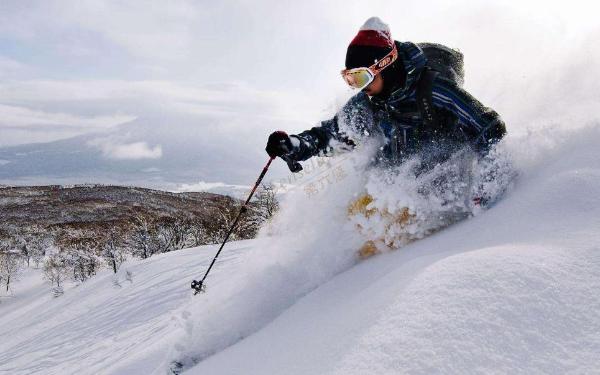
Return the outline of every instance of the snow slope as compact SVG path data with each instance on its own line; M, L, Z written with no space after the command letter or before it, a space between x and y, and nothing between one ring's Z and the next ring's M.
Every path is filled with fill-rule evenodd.
M143 261L130 262L123 265L118 276L120 287L114 285L112 272L107 270L78 286L66 290L64 295L54 299L50 293L50 286L42 281L40 271L32 270L13 286L15 297L2 299L0 303L0 373L15 374L55 374L148 373L166 360L166 347L171 342L167 339L174 331L172 313L190 298L189 282L205 270L215 251L214 246L206 246L153 257ZM229 267L240 267L236 261L237 255L249 246L248 240L232 244L217 265L226 273ZM128 269L132 275L132 282L127 281L125 273Z
M600 373L600 201L600 153L596 146L600 133L597 127L570 133L558 133L560 143L548 141L536 157L533 148L518 144L527 153L515 156L524 173L509 197L487 212L395 252L381 255L354 267L329 281L299 301L259 332L208 358L191 370L189 374L287 374L506 373Z
M189 282L209 261L215 247L191 249L125 265L133 274L133 284L121 279L122 288L115 288L108 271L55 299L15 287L29 303L15 299L0 303L0 371L12 374L130 374L165 373L172 359L183 362L189 374L352 374L509 373L597 373L600 366L600 180L599 126L589 126L573 130L545 129L525 137L511 138L506 145L521 176L506 197L490 210L405 247L356 263L355 251L363 240L350 225L344 225L347 204L364 181L351 172L341 183L332 185L318 197L310 199L291 192L272 231L275 236L229 245L208 280L208 293L190 298Z

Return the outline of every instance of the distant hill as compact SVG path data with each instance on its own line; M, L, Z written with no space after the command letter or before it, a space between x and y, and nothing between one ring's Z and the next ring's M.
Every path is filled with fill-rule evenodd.
M118 225L125 224L140 215L150 218L189 216L206 220L213 218L221 211L230 209L239 204L239 201L228 196L202 192L175 193L135 187L95 185L77 185L73 186L46 186L0 187L0 222L2 227L39 225L46 227L66 227L70 226L85 227L105 224Z
M56 247L61 251L71 249L100 255L108 241L114 240L126 252L143 257L188 247L221 242L243 203L234 197L204 192L191 192L175 193L143 188L92 184L64 186L0 186L0 247L22 252L29 260L35 247L41 255L47 254L47 248ZM231 240L253 238L269 215L258 199L242 217L231 236ZM264 196L259 192L257 196Z

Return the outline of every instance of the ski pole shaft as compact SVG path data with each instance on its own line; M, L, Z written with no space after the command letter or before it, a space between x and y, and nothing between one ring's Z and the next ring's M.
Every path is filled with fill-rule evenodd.
M238 223L240 218L246 211L249 203L251 199L267 172L271 164L275 157L271 157L266 164L258 178L245 202L241 208L229 229L225 237L225 238L208 268L203 277L200 281L194 280L192 281L191 286L194 291L194 295L200 292L204 291L204 282L210 271L215 263L221 252Z

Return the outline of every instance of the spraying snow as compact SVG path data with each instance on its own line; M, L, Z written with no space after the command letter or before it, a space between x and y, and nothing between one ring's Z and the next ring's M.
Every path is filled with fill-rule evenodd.
M600 128L594 127L574 132L537 131L533 144L545 145L537 149L523 147L530 139L511 139L504 147L514 152L514 161L522 174L513 191L490 211L399 250L363 262L334 278L294 304L259 332L202 362L188 373L237 374L285 373L289 374L326 373L330 374L465 372L499 373L566 372L588 373L597 370L600 347L600 297L594 292L600 285L596 276L600 268L598 227L600 223L600 155L594 147ZM290 268L294 274L284 281L263 273L265 281L280 282L275 306L282 308L331 274L354 263L349 260L355 248L330 231L326 217L310 234L329 238L327 252L338 254L347 261L319 269L303 261L318 258L326 262L323 250L306 237L301 245L313 246L311 251L294 253L303 257L279 264L281 273ZM258 291L244 290L260 300L260 304L243 306L244 333L257 327L247 323L267 305L271 317L277 308L269 304L272 299ZM339 243L330 246L333 236ZM197 345L205 342L199 335ZM228 333L231 327L220 325Z
M348 204L366 191L378 197L374 205L381 209L411 205L435 211L437 201L425 207L403 179L379 184L379 176L359 173L367 164L360 153L348 158L330 159L331 182L316 183L317 192L307 188L321 170L305 175L304 184L287 193L277 220L256 240L228 244L207 283L207 293L192 298L188 283L203 272L214 254L215 246L169 253L123 266L134 274L132 283L121 277L121 287L116 288L109 271L102 273L59 298L50 298L48 287L24 277L21 297L2 301L0 325L0 370L16 374L61 374L67 372L117 374L142 372L164 374L173 361L181 361L189 373L233 374L306 373L355 374L366 373L494 372L513 373L554 372L592 373L600 366L600 297L595 291L599 289L600 249L600 155L595 144L600 135L600 126L590 126L569 130L552 128L538 129L524 137L509 137L501 146L520 175L502 198L490 209L417 241L359 262L356 252L366 239L348 215Z
M557 152L570 152L569 141L587 150L590 146L582 143L587 136L598 132L598 128L590 128L580 134L538 131L534 139L510 138L500 144L493 156L478 163L468 160L473 182L465 187L462 169L448 170L464 164L453 162L434 168L431 172L415 177L411 163L407 163L392 173L375 170L364 173L368 162L368 148L352 157L333 159L328 168L342 168L344 177L341 181L327 185L309 198L305 189L292 191L286 197L281 214L268 230L276 236L268 238L268 244L245 255L244 268L215 282L208 294L193 301L181 316L190 316L192 312L201 319L184 319L185 336L176 347L175 357L186 367L199 362L261 329L302 297L338 274L349 269L358 262L357 252L367 239L378 238L390 249L397 249L417 239L422 238L466 217L482 213L480 209L469 204L465 198L477 193L487 195L489 200L496 201L509 189L517 173L515 167L522 174L530 174L550 161ZM348 204L366 192L373 198L366 207L377 214L358 217L348 215ZM514 220L508 214L498 217L490 210L484 216L490 215L503 223L493 225L478 233L468 233L465 237L472 241ZM406 209L414 216L407 225L399 225L396 213ZM447 243L444 247L454 251L465 246L464 240ZM496 179L486 181L482 176L489 175L490 168L497 172ZM456 176L454 180L445 179L443 185L439 184L439 176ZM423 252L424 257L441 250L437 244L434 249ZM524 142L542 144L540 148L525 147ZM539 185L541 179L532 184L531 177L520 183ZM537 213L547 212L549 207L539 207ZM554 190L556 186L547 186L546 192ZM437 239L448 235L441 233ZM403 259L404 255L394 255Z

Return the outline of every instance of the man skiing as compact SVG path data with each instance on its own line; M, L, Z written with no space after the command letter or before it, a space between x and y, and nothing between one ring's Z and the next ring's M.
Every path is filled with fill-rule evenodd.
M428 56L419 45L409 42L399 42L392 39L389 27L378 18L374 17L366 21L348 47L342 76L349 86L362 90L352 97L334 118L324 121L318 126L295 135L289 135L282 131L276 131L269 136L266 151L272 157L282 157L294 172L300 169L298 162L319 154L326 154L340 144L352 147L363 137L380 137L383 143L375 159L378 164L397 165L412 156L420 155L423 171L445 160L458 150L468 146L480 155L486 155L491 146L501 139L506 133L505 125L496 112L484 106L459 86L461 78L453 69ZM439 45L435 45L459 55L462 63L462 54ZM434 52L446 53L441 50L434 48Z

